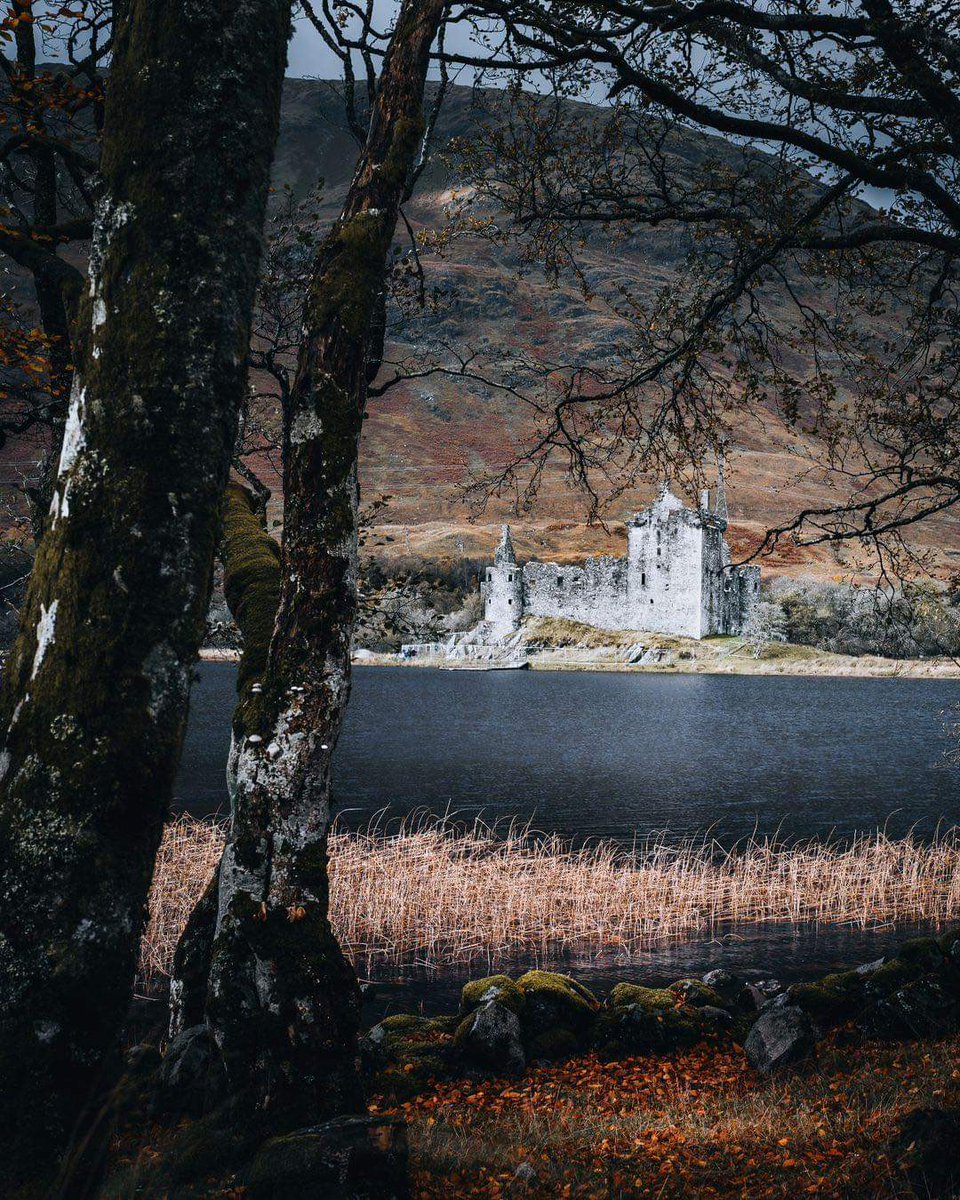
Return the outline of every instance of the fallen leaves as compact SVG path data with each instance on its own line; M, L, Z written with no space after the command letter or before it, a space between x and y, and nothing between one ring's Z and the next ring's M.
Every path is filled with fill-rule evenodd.
M568 1196L583 1200L714 1197L718 1200L794 1200L799 1195L832 1198L880 1197L894 1170L886 1155L886 1140L898 1113L932 1097L960 1104L956 1064L960 1043L954 1038L937 1054L915 1047L868 1046L849 1049L826 1043L816 1067L778 1081L759 1081L748 1068L740 1050L703 1047L672 1055L605 1062L592 1055L530 1070L521 1080L462 1080L435 1083L423 1094L398 1106L385 1097L374 1099L373 1111L404 1116L409 1123L416 1196L422 1200L523 1195L532 1198ZM521 1166L536 1173L531 1179L516 1175Z

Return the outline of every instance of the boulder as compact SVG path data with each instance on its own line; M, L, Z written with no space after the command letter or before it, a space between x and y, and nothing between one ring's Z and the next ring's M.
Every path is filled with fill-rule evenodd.
M503 974L490 976L466 983L461 991L460 1015L464 1016L491 1000L495 1000L518 1014L523 1010L525 999L524 994L518 984Z
M748 1009L751 1005L755 1010L761 1009L767 1001L783 993L785 989L778 979L768 978L747 983L744 991L741 995L741 1004Z
M891 1155L905 1177L914 1195L929 1200L945 1200L960 1194L960 1118L957 1113L936 1109L915 1109L905 1115L891 1139Z
M749 1062L761 1075L768 1075L786 1066L800 1061L813 1053L816 1043L816 1031L807 1014L799 1007L788 1004L768 1008L761 1014L750 1029L744 1047Z
M709 972L702 977L702 982L720 997L724 1006L735 1004L744 988L745 982L741 977L723 968L717 968Z
M569 1029L558 1027L554 1027L533 1035L528 1039L526 1045L528 1058L532 1060L557 1060L569 1057L576 1053L582 1046L581 1038Z
M431 1018L408 1014L398 1014L385 1019L371 1029L360 1041L361 1060L365 1070L377 1077L378 1086L403 1098L418 1092L429 1080L449 1075L455 1050L450 1036L456 1027L458 1018Z
M734 1017L727 1009L709 1005L705 1005L698 1010L701 1019L709 1026L714 1026L721 1029L733 1026L734 1022Z
M602 1054L613 1055L620 1053L633 1054L667 1050L696 1043L712 1024L701 1016L702 1011L682 1002L679 996L669 989L648 988L630 984L618 984L611 993L608 1006L597 1020L593 1042Z
M724 1007L724 1001L720 994L704 982L698 979L681 979L671 984L668 990L679 998L685 1003L697 1008L708 1006L719 1008Z
M515 1011L495 996L464 1017L456 1031L454 1042L468 1061L482 1067L504 1074L519 1074L524 1070L526 1059L522 1041L520 1021Z
M944 964L944 955L938 940L931 937L924 937L909 940L901 944L895 957L905 963L915 966L922 972L936 971Z
M398 1119L356 1116L339 1118L321 1125L305 1128L266 1142L255 1157L246 1179L249 1200L405 1200L409 1196L407 1143L405 1123Z
M212 1034L206 1025L195 1025L182 1030L170 1043L164 1055L157 1074L157 1090L154 1100L155 1111L197 1116L214 1107L223 1097L226 1082L221 1055Z
M828 975L817 981L792 985L787 992L790 1004L800 1007L816 1021L827 1025L841 1023L857 1015L863 1008L868 976L855 970Z
M594 995L585 987L566 975L536 970L528 972L517 980L517 985L524 998L520 1018L523 1035L529 1057L559 1057L570 1053L585 1041L593 1025L600 1004Z
M680 1001L677 995L668 988L653 988L634 984L622 983L615 986L611 991L608 1002L610 1007L621 1008L639 1004L649 1009L666 1011L676 1008Z
M928 975L912 981L888 995L876 998L865 1008L859 1023L862 1030L870 1035L894 1040L941 1036L960 1028L960 1001L937 975Z

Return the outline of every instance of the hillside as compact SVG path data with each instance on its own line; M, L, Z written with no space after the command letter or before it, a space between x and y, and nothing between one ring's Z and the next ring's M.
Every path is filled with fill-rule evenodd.
M561 461L546 469L534 509L517 517L508 498L491 501L479 516L459 493L470 473L493 469L509 460L533 428L530 411L513 397L476 382L433 376L404 382L371 403L361 458L363 498L391 497L366 546L387 563L414 558L475 559L491 552L501 520L511 519L520 556L576 559L588 553L622 553L626 543L622 520L652 496L656 482L613 507L605 526L587 524L585 498L572 488ZM586 301L572 283L555 287L534 273L520 278L511 253L477 237L453 240L442 256L424 255L427 287L440 289L436 305L413 326L390 329L386 358L428 359L430 342L480 350L480 359L502 375L516 362L592 362L613 354L626 327L601 299ZM811 446L772 415L742 421L728 461L731 539L736 553L754 544L763 531L802 505L823 503L832 493L823 472L809 472L803 458ZM286 83L274 181L279 195L288 186L298 198L306 196L323 179L321 215L325 223L335 218L356 157L355 145L345 128L339 84L291 79ZM660 227L616 243L593 237L582 256L595 291L610 294L619 283L642 295L667 282L684 256L685 236ZM465 87L452 87L438 123L433 160L406 212L415 235L444 227L448 202L458 185L442 153L453 138L469 138L478 121L477 94ZM824 578L855 576L856 557L847 549L803 551L787 546L765 569ZM948 575L960 568L960 528L948 517L918 530L919 544L933 553L939 574ZM686 175L706 156L735 159L739 152L720 140L690 133L669 142L669 155ZM0 456L0 480L14 484L26 449L8 445ZM787 306L784 296L770 289L765 298L774 317ZM586 121L602 120L602 110L583 104L570 107ZM478 96L489 107L494 93Z
M389 494L390 504L368 545L382 558L483 556L493 548L500 520L511 519L519 555L571 560L589 553L622 553L626 542L622 519L652 496L655 484L615 508L605 527L585 524L585 499L572 488L560 461L546 472L533 511L516 516L508 499L491 501L478 517L458 494L469 473L505 463L533 428L529 412L515 400L480 384L434 376L401 384L371 404L363 450L362 485L366 498ZM573 285L554 287L532 274L520 279L510 253L474 238L453 241L442 257L424 257L428 285L443 288L443 303L425 319L422 336L461 346L480 347L487 362L510 363L525 355L546 363L608 355L625 328L601 299L588 304ZM771 413L767 420L743 422L727 469L734 551L744 550L768 527L802 505L822 503L832 492L823 473L808 473L803 455L811 448ZM289 80L286 87L276 169L277 186L287 184L302 196L320 176L325 182L323 212L334 218L356 156L344 128L337 88L317 81ZM614 245L592 237L583 258L598 291L613 280L646 295L671 277L687 248L683 234L660 227ZM444 227L445 207L460 182L437 160L425 174L406 213L416 233ZM829 578L855 574L855 556L848 551L785 549L766 566L779 572ZM468 138L477 121L476 97L469 88L453 87L441 115L435 142L439 157L452 138ZM960 531L950 518L923 527L919 543L932 550L941 573L948 574L960 567ZM704 156L736 158L738 152L718 139L690 133L669 143L672 160L687 175ZM404 331L395 331L386 356L417 355L418 348ZM768 294L772 311L787 307L783 294ZM600 110L584 104L574 108L593 121Z

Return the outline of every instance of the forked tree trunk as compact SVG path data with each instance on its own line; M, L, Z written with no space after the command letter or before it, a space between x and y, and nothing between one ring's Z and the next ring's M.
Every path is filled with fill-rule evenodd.
M275 1124L304 1124L358 1108L361 1099L356 1065L357 987L328 923L327 835L330 819L330 761L339 733L350 684L350 649L357 604L357 458L366 394L368 363L399 206L423 136L422 100L430 49L443 13L445 0L405 0L385 59L367 141L340 218L318 251L305 309L304 337L285 423L285 514L280 607L263 676L241 694L234 725L232 830L220 869L218 916L207 1005L208 1021L220 1045L232 1086Z
M203 628L221 505L243 392L251 313L290 21L290 0L131 0L117 29L103 143L102 180L88 290L78 322L82 340L51 511L33 570L21 634L6 666L0 727L0 1193L56 1164L56 1153L99 1082L129 1003L147 891L179 754L193 666Z

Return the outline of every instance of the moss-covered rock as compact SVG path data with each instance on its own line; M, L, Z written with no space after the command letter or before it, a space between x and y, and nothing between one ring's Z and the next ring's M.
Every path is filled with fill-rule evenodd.
M855 1016L864 1007L867 978L854 970L828 975L817 981L792 985L788 990L789 1000L820 1024L840 1023Z
M591 991L570 977L562 974L533 969L517 979L517 986L524 998L522 1017L525 1032L530 1038L559 1026L580 1035L590 1026L601 1005Z
M715 1024L704 1020L699 1010L689 1005L681 1004L673 993L659 989L639 989L653 994L655 998L632 1003L625 1003L605 1009L596 1022L592 1042L602 1055L612 1056L670 1050L694 1044L709 1034L715 1035L721 1032ZM665 1007L663 997L670 997L670 1007Z
M418 1092L432 1079L448 1077L455 1068L455 1051L453 1033L457 1023L457 1017L432 1018L408 1014L399 1014L386 1018L368 1032L360 1041L361 1059L365 1072L374 1078L377 1087L405 1098Z
M622 983L615 986L609 996L609 1005L616 1008L638 1005L652 1011L667 1011L676 1008L680 1001L676 993L668 989L653 988L627 983Z
M912 981L890 993L878 998L866 1007L860 1022L861 1028L870 1035L892 1039L907 1039L942 1036L960 1029L960 1002L944 985L944 981L935 974L931 973Z
M906 961L898 956L889 960L865 976L865 994L868 999L883 998L923 975L923 968L919 963Z
M719 1009L724 1008L724 1000L718 992L699 979L686 978L676 981L670 985L668 990L687 1004L697 1008L702 1008L707 1006Z
M903 962L919 968L924 972L938 970L943 964L943 952L937 939L930 937L912 939L902 943L897 952L896 958Z
M251 1200L298 1200L309 1195L330 1197L361 1196L382 1200L407 1194L407 1147L405 1125L401 1119L349 1116L269 1140L256 1155L247 1176L247 1187Z
M528 1041L527 1054L530 1059L542 1059L555 1060L568 1057L576 1053L581 1047L581 1042L573 1032L568 1029L556 1027L544 1031L534 1036Z
M960 964L960 928L955 928L942 935L938 943L941 952L945 959L950 960L955 960Z
M523 1010L525 998L524 993L518 985L506 975L498 974L468 982L461 991L460 1015L464 1016L491 1000L495 1000L517 1014Z
M468 1014L460 1022L454 1035L454 1044L468 1062L501 1074L517 1074L523 1071L526 1061L519 1018L514 1010L494 997Z

